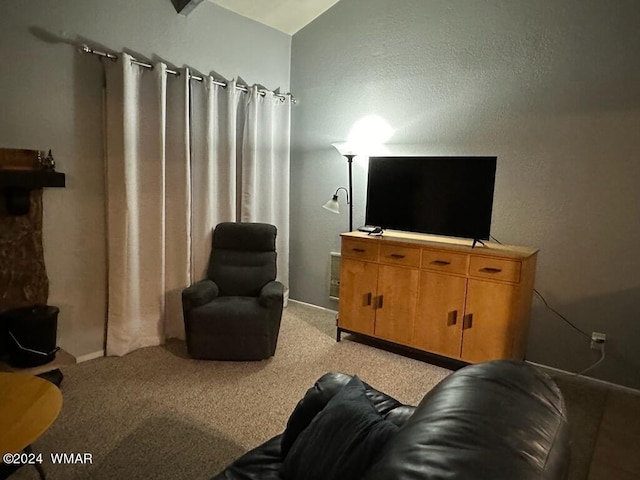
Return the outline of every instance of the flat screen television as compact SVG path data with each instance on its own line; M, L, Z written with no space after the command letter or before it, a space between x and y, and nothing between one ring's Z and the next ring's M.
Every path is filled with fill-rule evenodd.
M450 156L446 157L425 156L421 157L371 157L369 161L366 212L366 224L397 230L466 238L477 240L489 239L492 211L497 157Z

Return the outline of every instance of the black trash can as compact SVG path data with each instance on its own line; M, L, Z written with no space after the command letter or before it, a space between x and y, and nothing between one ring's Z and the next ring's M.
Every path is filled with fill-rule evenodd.
M57 341L57 319L59 312L59 307L45 305L34 305L34 306L15 309L3 313L1 323L6 325L9 356L8 360L11 365L18 368L27 368L45 364L54 360L56 353L59 349L56 345Z
M9 351L8 331L8 327L7 320L4 314L0 314L0 361L4 361L4 360L8 359Z

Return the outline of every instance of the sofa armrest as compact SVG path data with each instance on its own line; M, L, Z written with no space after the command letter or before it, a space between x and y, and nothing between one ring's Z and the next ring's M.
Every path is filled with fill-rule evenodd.
M288 453L299 434L310 424L313 419L342 388L351 380L352 376L342 373L331 372L325 374L317 380L313 387L309 388L304 396L298 403L289 418L282 439L282 454L284 459ZM365 383L364 382L366 394L372 404L381 415L396 425L401 426L412 413L415 407L404 406L397 400Z
M522 479L557 480L566 478L569 456L569 433L563 397L558 388L548 376L523 362L501 360L468 366L447 377L426 395L413 414L389 443L380 459L365 476L363 480L407 480L465 478L480 480Z
M208 303L217 297L219 293L218 286L211 280L206 279L195 283L182 291L182 298L183 312L185 313L194 308Z
M261 305L265 307L269 307L273 305L278 303L282 304L284 295L284 288L283 284L277 281L270 281L263 286L259 294L258 300Z
M288 420L286 428L282 438L282 453L283 459L287 455L298 435L306 428L316 415L319 412L323 409L333 396L335 396L340 389L349 382L351 376L344 374L331 372L324 375L317 380L313 387L309 388L304 396L297 404L294 410Z

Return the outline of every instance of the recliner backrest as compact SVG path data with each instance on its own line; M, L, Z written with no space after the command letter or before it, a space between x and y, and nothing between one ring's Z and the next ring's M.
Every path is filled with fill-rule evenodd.
M263 286L276 278L276 259L275 242L278 229L273 225L262 223L242 223L226 222L217 225L213 233L212 248L207 276L217 284L221 296L258 296Z

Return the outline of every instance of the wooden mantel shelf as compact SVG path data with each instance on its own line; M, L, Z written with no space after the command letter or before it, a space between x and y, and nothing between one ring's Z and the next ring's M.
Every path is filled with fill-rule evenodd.
M30 203L30 195L32 190L47 187L65 187L65 174L51 170L43 169L0 169L0 188L5 197L7 212L11 215L25 215L29 213Z
M11 215L25 215L29 212L31 191L48 187L65 187L65 174L55 171L55 162L50 152L43 161L43 152L35 150L0 148L0 188L6 199L7 213Z
M0 187L4 188L19 189L25 189L29 190L38 188L49 187L65 187L65 174L60 172L53 171L42 169L38 170L32 169L17 170L19 169L0 169Z

